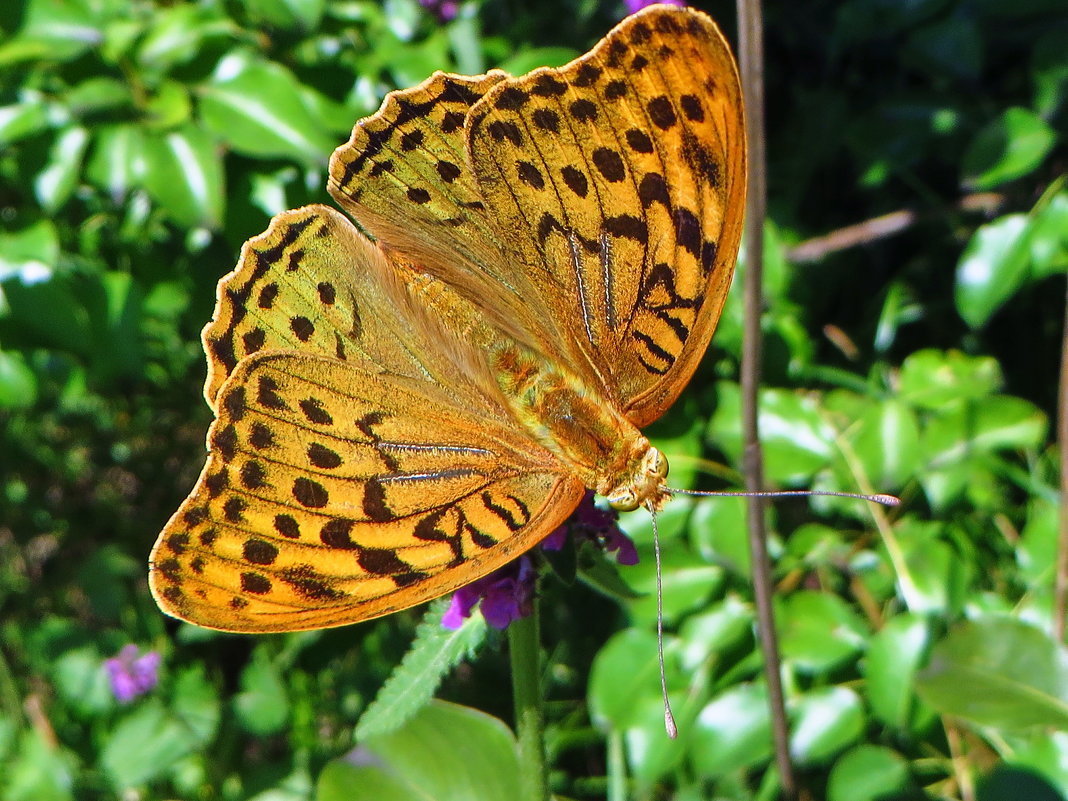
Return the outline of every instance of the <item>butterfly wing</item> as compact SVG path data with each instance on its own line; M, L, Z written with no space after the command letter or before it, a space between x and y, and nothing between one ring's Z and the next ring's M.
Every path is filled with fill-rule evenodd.
M656 6L625 20L588 54L560 69L539 69L523 77L499 81L473 108L467 120L468 158L482 196L509 251L504 262L524 271L535 287L538 302L566 327L557 345L581 374L600 381L608 397L639 427L659 417L680 393L707 347L730 285L743 219L745 184L745 140L740 89L735 65L724 37L709 17L692 9Z
M556 458L530 441L478 385L461 344L421 316L410 278L337 212L312 206L277 217L267 233L247 243L237 269L220 283L217 317L205 330L212 370L207 393L217 416L208 434L209 457L197 485L160 534L151 558L150 585L163 610L199 625L233 631L282 631L341 625L389 613L443 594L515 558L558 526L583 496L582 483L562 471ZM449 293L439 286L438 305Z

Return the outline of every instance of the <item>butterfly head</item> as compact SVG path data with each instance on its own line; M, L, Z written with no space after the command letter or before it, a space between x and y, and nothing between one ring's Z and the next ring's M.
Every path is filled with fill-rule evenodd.
M669 469L669 464L664 454L654 447L647 444L634 471L615 487L603 493L610 506L619 511L632 511L644 505L657 512L670 496L665 486L665 482Z

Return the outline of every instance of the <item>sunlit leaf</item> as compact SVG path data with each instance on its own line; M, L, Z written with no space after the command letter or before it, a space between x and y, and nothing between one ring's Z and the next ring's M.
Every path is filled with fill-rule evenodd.
M929 664L918 677L917 688L924 700L940 712L963 718L981 725L1012 730L1035 726L1068 727L1068 651L1039 629L1010 618L986 618L961 624L934 648Z

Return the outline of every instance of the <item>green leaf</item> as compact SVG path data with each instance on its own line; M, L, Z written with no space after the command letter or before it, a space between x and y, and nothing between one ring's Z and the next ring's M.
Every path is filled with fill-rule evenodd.
M814 398L790 391L769 389L761 392L759 399L759 424L761 441L764 451L766 476L771 483L788 486L807 482L816 471L827 466L833 454L834 430L821 415L818 403ZM740 464L742 448L741 434L737 422L740 418L740 396L738 386L730 381L717 384L718 404L709 427L708 438L729 455L734 464Z
M285 30L312 31L318 26L325 9L325 0L244 0L244 5L251 20L269 26Z
M640 713L633 700L659 688L656 636L645 629L629 628L614 634L597 654L590 671L588 698L591 719L600 730L623 730L641 723Z
M34 179L34 188L36 197L46 212L54 213L64 205L71 195L79 180L83 158L89 139L89 131L79 126L74 126L61 131L50 149L47 166Z
M695 771L703 778L715 779L738 770L751 768L766 762L772 753L772 739L766 689L760 684L738 684L718 695L701 710L693 726L693 733L688 746Z
M204 665L199 663L184 668L174 682L172 709L173 714L182 724L199 747L204 747L215 737L221 717L221 704L218 691L207 679Z
M220 157L210 136L198 128L187 127L160 137L146 137L144 144L146 157L145 185L153 199L173 217L176 223L188 229L198 225L217 229L221 224L224 206L223 168Z
M145 116L145 121L148 127L158 130L169 130L180 126L187 122L191 115L192 106L188 91L184 84L171 80L165 80L160 83L154 92L147 99L144 106Z
M0 145L10 144L24 138L38 133L49 126L49 106L42 98L31 102L25 102L0 107Z
M1068 651L1040 630L1018 620L993 617L968 622L957 627L934 647L930 662L918 677L917 689L923 699L941 713L963 718L979 725L1011 730L1037 726L1068 728Z
M114 203L120 203L133 188L141 184L148 170L144 136L141 128L130 123L98 127L94 132L94 143L86 170L88 180L108 193Z
M109 680L103 666L100 655L94 646L88 645L68 650L52 664L51 676L58 695L81 719L91 719L93 715L112 709L115 703Z
M1060 795L1057 801L1061 801L1068 796L1068 732L1061 730L1044 731L1035 729L1023 736L1014 738L1014 747L1011 759L1013 765L1030 773L1043 776L1059 790ZM1012 801L1011 797L1006 797L1003 801Z
M942 413L928 421L922 441L922 447L929 469L942 469L971 460L978 454L994 453L1008 449L1032 449L1040 447L1046 438L1047 420L1039 409L1027 401L1013 396L999 395L980 399L969 404L947 406Z
M1052 118L1060 107L1068 98L1068 60L1065 56L1068 51L1068 30L1063 26L1054 26L1042 32L1032 47L1031 71L1034 84L1034 108L1045 118Z
M258 158L281 157L292 158L310 166L324 166L331 152L338 143L330 136L326 125L311 113L301 94L299 84L290 72L277 64L234 53L221 61L211 81L201 88L200 109L206 127L240 153Z
M965 184L980 190L987 190L1030 173L1040 165L1056 143L1057 136L1053 129L1040 117L1028 108L1013 107L1005 110L998 119L992 121L979 132L966 151L962 163Z
M673 622L688 612L705 607L709 598L717 593L725 581L724 569L716 565L705 565L695 561L692 556L683 549L669 548L662 550L662 568L663 612L665 621ZM641 623L653 623L656 617L656 591L655 560L653 548L639 544L638 551L640 560L638 565L627 567L623 575L627 582L640 596L627 604L634 621Z
M103 41L101 25L103 21L86 0L27 0L22 26L15 37L0 45L0 67L23 61L36 60L65 62L76 58Z
M1016 557L1021 576L1029 585L1035 589L1051 585L1056 565L1059 524L1059 511L1055 504L1045 498L1033 497L1029 504L1026 521L1019 541L1016 548Z
M22 354L17 352L0 350L0 409L13 410L31 408L37 399L37 379L35 373L27 364Z
M237 32L232 22L224 17L217 18L218 11L202 4L176 4L168 6L156 6L151 19L151 27L140 42L136 57L141 66L150 73L163 74L178 66L189 62L202 52L204 39L209 36L223 34L234 36Z
M1030 229L1030 278L1034 280L1065 273L1068 269L1068 190L1062 189L1048 199L1045 204L1039 203Z
M139 786L165 774L174 763L193 751L196 744L186 727L169 715L158 699L150 699L134 708L113 727L106 737L100 756L100 766L117 792Z
M277 665L272 660L264 643L254 649L252 658L242 672L240 680L241 690L234 698L234 707L238 720L246 731L259 736L265 736L282 732L290 715L290 706L287 692Z
M914 693L913 683L916 673L928 654L931 639L928 625L924 617L909 612L892 617L881 630L875 634L869 642L863 668L866 680L865 691L874 716L884 723L900 730L907 731L916 717L918 700Z
M59 258L59 238L55 224L49 220L42 219L24 228L11 231L0 230L0 281L4 281L16 276L25 284L33 284L50 278Z
M362 798L373 798L377 801L411 801L418 798L439 801L496 801L520 797L518 784L519 766L514 736L500 720L470 708L434 700L398 729L361 740L352 759L334 761L321 775L316 793L316 801L352 801L355 792Z
M63 102L73 115L80 118L120 108L132 108L131 86L117 79L105 76L93 76L75 85L62 96Z
M433 603L419 623L414 641L403 659L360 718L354 736L359 742L386 735L402 726L428 704L445 676L466 658L472 657L485 638L487 625L480 614L467 619L458 630L447 630L440 623L448 604L446 600Z
M641 784L651 784L671 770L683 759L687 736L693 729L693 721L707 698L707 681L703 670L689 672L679 669L680 643L672 637L665 641L665 679L680 734L679 740L669 740L664 731L664 710L659 677L656 637L651 631L631 628L615 634L596 656L590 674L588 697L591 718L601 731L623 735L633 777Z
M826 762L832 756L856 742L863 731L865 722L864 710L859 696L851 689L839 686L814 689L804 694L793 703L791 711L790 753L799 766L810 766Z
M906 791L910 789L910 776L907 762L900 754L890 748L874 745L859 745L842 755L835 763L828 780L826 801L879 801L906 797Z
M707 611L687 617L678 634L678 648L683 670L687 672L696 670L710 661L714 663L724 654L728 653L752 636L754 617L754 611L751 605L733 596L729 596L722 601L711 605Z
M799 670L815 673L826 672L854 656L863 646L867 632L864 623L841 598L831 594L803 589L784 598L778 604L776 615L780 638L780 645L783 658L795 664Z
M934 523L922 523L911 517L900 523L896 531L904 556L909 579L909 587L902 591L912 612L936 612L947 617L953 617L960 611L971 576L972 564L966 560L953 548L939 538L940 526Z
M1030 239L1032 231L1032 221L1025 214L1011 214L978 228L965 248L958 263L955 293L955 300L958 311L967 324L974 329L982 327L998 309L1014 295L1027 279L1031 253Z
M920 430L916 414L909 405L897 399L889 399L869 405L856 420L850 431L850 437L854 453L862 468L863 474L870 485L887 492L897 489L913 479L920 463Z
M750 576L750 558L747 523L747 503L745 498L735 497L718 498L712 497L696 503L689 528L693 544L706 561L723 567L735 574L745 577Z
M998 362L994 358L970 356L954 350L944 351L928 349L915 352L905 359L901 366L898 396L904 402L925 409L940 410L950 403L987 396L997 390L1002 384L1002 376Z
M72 790L75 775L74 761L54 744L46 734L35 728L25 727L18 740L18 749L14 759L4 764L3 801L74 801Z

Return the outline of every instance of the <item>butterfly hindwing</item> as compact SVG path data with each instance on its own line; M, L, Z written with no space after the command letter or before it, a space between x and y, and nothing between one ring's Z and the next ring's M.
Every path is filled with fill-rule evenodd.
M482 195L509 250L507 263L529 276L539 297L534 301L567 327L556 346L581 374L594 377L639 428L662 414L682 389L707 346L730 283L743 215L745 139L737 72L724 38L710 18L694 10L657 6L628 18L587 55L561 69L544 69L496 84L473 108L468 120L469 158Z
M219 393L218 418L209 431L210 454L197 486L163 530L152 555L151 587L162 607L173 615L204 626L235 631L281 631L335 626L383 615L441 595L512 560L557 527L583 496L582 483L561 473L553 457L517 437L513 429L443 402L424 380L360 371L330 358L283 351L267 351L241 361Z
M152 556L151 584L163 609L203 626L242 631L285 630L339 625L384 614L442 594L514 558L554 529L581 498L582 484L561 471L558 460L524 435L485 389L484 364L438 318L466 321L469 332L480 328L476 315L445 285L387 257L340 213L315 205L278 215L267 232L247 242L236 270L220 282L216 315L203 334L210 361L207 395L217 417L208 434L209 457L194 491L164 528Z

